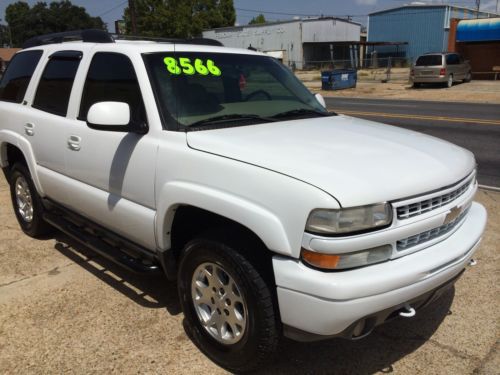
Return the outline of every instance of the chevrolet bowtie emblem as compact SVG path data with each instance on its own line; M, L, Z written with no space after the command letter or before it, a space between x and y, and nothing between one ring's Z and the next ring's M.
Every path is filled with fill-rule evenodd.
M463 207L457 206L453 208L452 208L448 214L446 216L443 224L448 224L456 220L460 215L463 211Z

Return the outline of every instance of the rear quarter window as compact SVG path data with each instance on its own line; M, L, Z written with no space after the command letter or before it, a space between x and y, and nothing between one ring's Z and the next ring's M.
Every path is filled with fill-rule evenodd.
M60 116L66 116L71 92L80 61L78 58L67 58L63 56L60 58L56 56L48 62L43 73L38 86L33 103L33 107Z
M443 64L443 62L442 55L423 55L425 56L420 56L416 61L416 66L439 66Z
M17 103L21 103L23 100L32 76L42 55L43 51L39 50L33 50L19 53L14 56L7 69L0 83L0 100Z

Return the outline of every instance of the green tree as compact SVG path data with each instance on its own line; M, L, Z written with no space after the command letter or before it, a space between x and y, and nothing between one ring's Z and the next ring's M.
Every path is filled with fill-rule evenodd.
M248 24L250 25L255 24L262 24L266 23L266 20L263 14L259 14L258 16L252 18Z
M105 30L106 26L100 17L92 17L86 12L85 8L74 5L68 0L57 2L53 2L49 5L45 2L39 2L31 7L25 2L21 1L11 4L5 10L5 18L11 31L13 46L21 46L23 42L31 37L48 33L61 32L72 30L95 28Z
M135 7L137 35L160 37L185 38L199 36L204 29L229 26L234 25L236 18L236 14L234 9L233 0L134 0L133 6ZM124 14L127 32L132 34L132 26L130 9L126 8Z

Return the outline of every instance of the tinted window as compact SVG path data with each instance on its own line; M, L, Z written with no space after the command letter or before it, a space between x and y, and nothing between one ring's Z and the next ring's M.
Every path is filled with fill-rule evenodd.
M415 66L435 66L442 65L443 63L442 59L442 55L424 55L417 58Z
M163 118L168 126L173 129L194 126L213 126L217 127L251 125L269 121L270 117L277 116L281 119L304 115L315 116L329 115L311 93L288 69L271 57L264 56L223 53L180 52L176 55L169 53L159 53L145 54L144 58ZM242 121L241 116L247 118Z
M21 103L25 94L31 78L42 55L42 51L27 51L15 55L11 62L0 83L0 100Z
M113 53L96 53L91 62L83 91L79 119L86 120L88 111L94 103L106 101L124 102L130 105L132 121L141 122L145 123L145 114L143 102L137 78L132 63L129 58L124 55Z
M66 116L70 96L74 80L80 61L79 59L68 59L52 58L46 66L40 81L38 87L33 104L34 107L47 112L63 116Z
M446 56L448 57L446 58L448 66L449 65L455 65L459 64L459 56L455 54L451 54Z

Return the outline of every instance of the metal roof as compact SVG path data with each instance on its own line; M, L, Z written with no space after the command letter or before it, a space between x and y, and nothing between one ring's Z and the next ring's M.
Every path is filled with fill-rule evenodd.
M488 19L463 20L458 23L456 36L456 40L459 42L486 41L500 41L500 18L490 18Z
M496 15L492 12L482 11L477 12L477 10L471 8L458 6L447 4L439 4L424 3L420 4L411 4L389 8L369 13L369 16L383 13L390 12L401 9L407 9L438 8L444 8L463 9L475 13L480 13L491 14Z
M349 20L344 18L334 17L316 17L312 18L305 18L286 20L276 21L257 24L252 24L233 26L224 27L208 29L202 31L214 31L218 32L225 31L237 31L242 30L248 28L255 28L271 26L282 24L295 23L299 22L300 23L312 22L330 20L335 20L343 22L357 25L361 25L360 23Z

